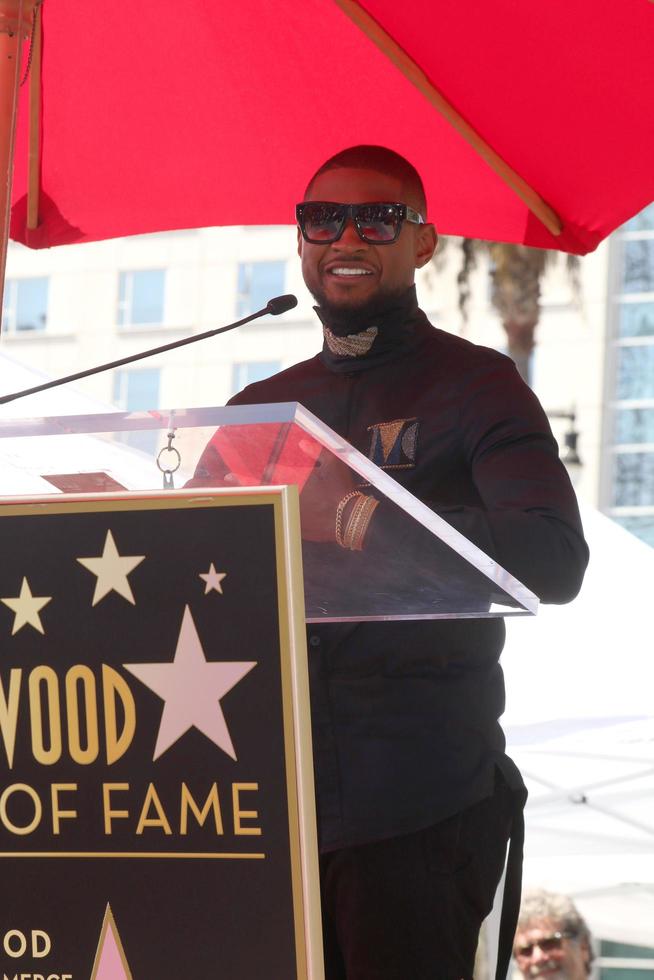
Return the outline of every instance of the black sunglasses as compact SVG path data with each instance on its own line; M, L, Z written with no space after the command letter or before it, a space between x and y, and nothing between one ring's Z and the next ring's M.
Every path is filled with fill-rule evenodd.
M531 943L522 945L515 948L514 955L518 958L531 958L534 950L537 946L544 953L562 949L562 940L575 938L574 933L568 932L555 932Z
M365 242L371 244L390 244L398 240L404 220L419 224L425 223L423 217L417 212L403 203L391 202L376 202L356 204L344 204L332 202L317 201L296 204L296 219L305 241L314 244L329 244L338 240L343 233L348 218L352 219L360 238Z

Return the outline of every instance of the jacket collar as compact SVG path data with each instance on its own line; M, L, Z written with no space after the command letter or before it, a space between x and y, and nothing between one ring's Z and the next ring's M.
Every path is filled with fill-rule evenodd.
M314 308L323 325L324 343L320 358L329 370L340 374L365 370L396 358L414 347L422 334L417 325L427 321L417 305L416 287L412 286L388 308L377 315L364 317L351 316L340 318L329 316L319 307Z

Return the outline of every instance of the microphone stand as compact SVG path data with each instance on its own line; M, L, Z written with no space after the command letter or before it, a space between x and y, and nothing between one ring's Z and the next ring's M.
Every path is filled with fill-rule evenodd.
M291 309L297 305L297 299L291 293L271 299L266 306L258 311L231 324L204 332L200 334L110 362L29 388L0 397L0 405L5 404L14 400L91 376L147 357L165 352L215 336L238 327L267 314L278 315Z

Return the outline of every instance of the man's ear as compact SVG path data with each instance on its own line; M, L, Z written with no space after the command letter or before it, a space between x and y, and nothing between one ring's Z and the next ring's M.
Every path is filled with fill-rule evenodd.
M438 242L438 236L434 225L430 223L418 226L417 231L416 256L416 268L421 268L427 264L434 255Z

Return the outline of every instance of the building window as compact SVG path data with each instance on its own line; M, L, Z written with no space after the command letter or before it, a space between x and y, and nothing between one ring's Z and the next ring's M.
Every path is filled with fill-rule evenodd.
M29 277L31 278L7 279L5 283L5 290L3 299L2 324L8 331L24 333L44 330L47 323L48 289L48 277Z
M654 451L648 452L631 451L616 453L614 471L612 504L617 507L627 507L650 506L654 509Z
M614 250L618 263L618 289L613 308L613 341L611 347L612 373L612 398L610 403L609 436L611 455L609 483L606 501L609 514L627 529L654 547L654 204L626 223L616 236Z
M119 273L118 325L123 326L154 324L164 323L165 269L149 269L147 270L131 270Z
M623 227L624 232L633 232L654 231L654 203L652 203L628 221Z
M645 337L654 335L654 301L646 302L635 302L623 303L619 306L618 327L618 337Z
M232 376L232 393L236 393L248 385L265 379L278 372L281 368L281 363L278 361L257 361L253 362L238 362L233 365Z
M654 513L651 513L638 516L620 516L612 515L617 522L624 528L647 544L654 548Z
M619 401L633 400L654 400L654 334L651 339L647 338L641 343L626 341L618 345L617 352L616 394Z
M242 318L264 307L271 298L284 293L285 277L285 263L278 261L258 262L240 263L238 267L237 304L237 317Z
M119 369L114 372L113 402L119 408L125 411L143 411L157 408L159 404L160 369L143 369L127 370ZM154 429L121 433L118 438L129 445L150 454L155 453L160 433Z
M623 292L627 294L634 293L654 292L654 238L634 237L623 241Z
M629 444L654 444L654 407L649 408L620 408L615 411L614 441L617 446Z

